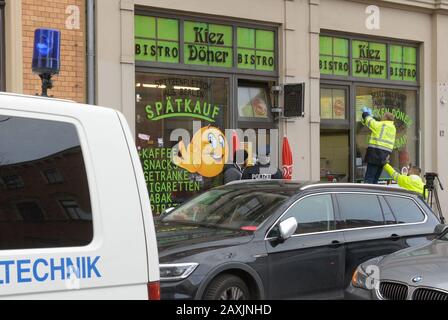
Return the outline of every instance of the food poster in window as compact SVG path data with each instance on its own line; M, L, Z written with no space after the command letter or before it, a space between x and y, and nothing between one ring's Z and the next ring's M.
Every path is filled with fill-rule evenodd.
M266 90L263 88L238 87L238 97L239 99L238 104L239 116L245 118L257 118L268 119L268 99L266 94Z
M178 206L198 193L223 184L223 176L224 164L227 160L228 152L228 146L224 132L228 125L228 103L229 85L227 79L176 75L137 73L136 78L136 96L137 100L136 115L136 140L149 192L152 209L154 214L160 214L166 209Z

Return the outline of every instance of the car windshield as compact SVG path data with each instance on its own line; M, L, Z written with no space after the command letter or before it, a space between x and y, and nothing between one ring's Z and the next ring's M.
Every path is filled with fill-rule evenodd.
M169 213L162 218L162 222L177 222L221 228L238 229L249 231L254 231L289 197L280 191L264 190L230 189L213 189L193 199Z

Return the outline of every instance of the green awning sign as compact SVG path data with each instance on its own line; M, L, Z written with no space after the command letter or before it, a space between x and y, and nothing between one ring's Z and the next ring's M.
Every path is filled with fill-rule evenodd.
M187 65L193 65L254 70L274 72L276 68L275 31L255 28L244 28L227 25L193 21L144 16L136 15L135 20L135 61L151 62L180 63ZM183 61L180 60L181 47L183 51ZM181 30L183 30L182 42L180 35ZM234 33L237 37L234 42Z
M320 36L320 71L322 75L344 76L345 77L351 76L361 78L378 79L417 82L417 47L398 45L373 41L351 40L338 37Z

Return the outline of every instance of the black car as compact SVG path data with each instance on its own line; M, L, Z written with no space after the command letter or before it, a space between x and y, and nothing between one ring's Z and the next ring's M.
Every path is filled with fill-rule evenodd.
M387 187L357 184L310 184L272 180L233 183L208 191L161 217L156 224L160 262L162 299L342 299L357 265L372 258L391 253L407 247L429 242L435 235L435 227L440 223L438 218L418 195L404 190Z

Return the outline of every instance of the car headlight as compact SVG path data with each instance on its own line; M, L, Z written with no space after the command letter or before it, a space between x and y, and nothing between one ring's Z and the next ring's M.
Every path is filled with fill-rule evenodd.
M356 287L364 289L368 289L367 286L367 282L368 276L361 266L359 266L354 273L352 277L352 281L351 282L354 287Z
M160 280L165 281L172 281L185 279L197 268L198 264L199 263L180 263L178 264L160 264L159 269L160 267Z
M379 285L379 270L378 266L374 265L370 265L365 268L361 265L360 265L353 274L351 284L356 287L368 290L376 289Z

